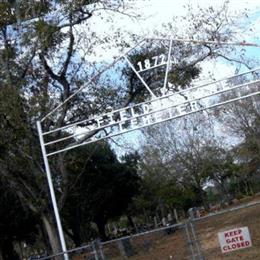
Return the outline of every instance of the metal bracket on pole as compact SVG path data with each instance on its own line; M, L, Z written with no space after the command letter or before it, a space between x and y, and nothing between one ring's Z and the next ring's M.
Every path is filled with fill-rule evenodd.
M68 251L67 250L62 227L59 213L55 194L52 180L51 173L45 147L42 133L42 129L40 121L37 121L37 128L39 136L42 154L43 156L45 167L48 183L49 188L51 197L52 203L54 210L55 218L58 229L58 232L61 245L63 253L64 252ZM66 253L64 253L64 260L69 260L68 254Z

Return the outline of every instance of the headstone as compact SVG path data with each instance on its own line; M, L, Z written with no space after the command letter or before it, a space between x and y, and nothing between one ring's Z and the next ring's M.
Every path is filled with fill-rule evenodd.
M167 225L167 222L165 217L163 217L162 220L162 225L165 226Z
M172 223L173 219L171 213L168 213L167 218L169 223Z
M189 216L192 220L193 219L195 218L195 214L194 209L196 208L190 208L188 211Z
M176 209L174 207L174 216L177 224L179 221L178 214Z
M156 229L158 226L158 224L156 216L154 216L154 225Z

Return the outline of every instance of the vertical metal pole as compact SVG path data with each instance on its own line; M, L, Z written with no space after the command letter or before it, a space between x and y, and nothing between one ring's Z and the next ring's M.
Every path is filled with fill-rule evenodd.
M195 244L197 250L197 254L199 258L199 260L204 260L204 258L201 252L200 244L196 233L195 230L192 220L190 220L189 223L191 228L192 234Z
M193 244L191 240L188 228L188 223L186 222L184 226L185 226L184 230L185 229L186 236L188 241L188 245L190 249L192 260L196 259L195 258L193 247Z
M96 248L96 243L94 240L92 243L92 247L95 259L95 260L99 260L98 254Z
M105 260L105 254L104 256L102 241L101 243L100 239L98 239L97 242L98 249L100 257L101 260Z
M172 43L173 42L171 38L170 43L168 55L167 64L165 76L164 83L162 91L162 94L165 95L166 91L166 87L168 80L168 75L171 61L171 57Z
M56 222L58 229L59 237L63 253L64 252L68 251L67 250L62 227L59 213L55 194L51 176L51 173L47 156L43 138L42 131L41 122L39 121L37 121L37 128L39 136L42 153L44 161L47 178L53 207L55 216ZM66 253L64 253L64 260L69 260L68 254Z

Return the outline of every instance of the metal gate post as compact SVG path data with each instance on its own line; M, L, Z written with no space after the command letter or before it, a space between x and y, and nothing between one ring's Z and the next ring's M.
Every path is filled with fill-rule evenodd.
M95 260L99 260L98 251L97 253L96 244L97 244L95 239L94 242L93 240L91 244L92 246L93 252L95 259Z
M50 192L51 198L55 216L56 222L58 229L59 237L63 253L64 252L68 251L67 250L62 227L60 217L58 208L54 189L52 181L51 173L45 147L42 133L42 129L40 121L37 121L37 128L39 136L42 154L43 156L48 184ZM64 260L69 260L68 254L66 253L64 253Z
M193 248L193 244L191 240L188 228L188 222L186 222L185 225L185 231L188 242L188 244L191 254L192 260L195 260L195 257Z
M204 258L202 254L200 245L195 229L192 219L190 219L189 222L190 225L193 238L193 240L195 244L197 252L198 259L200 260L204 260Z
M102 243L100 239L98 239L97 242L99 255L101 259L101 260L105 260L105 256L103 251L103 247Z

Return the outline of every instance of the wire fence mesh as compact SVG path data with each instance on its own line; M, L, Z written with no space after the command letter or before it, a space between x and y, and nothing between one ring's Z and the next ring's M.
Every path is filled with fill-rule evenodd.
M189 259L190 253L188 246L186 229L186 224L180 224L178 225L174 225L167 227L145 232L145 233L135 235L103 243L103 250L105 259L131 259L135 260L140 259L140 260L145 259Z
M201 248L203 259L215 259L213 260L224 259L234 260L241 259L260 259L260 201L252 203L215 213L211 215L195 219L191 222L193 222L196 234L196 238ZM245 227L248 228L252 243L252 246L248 246L249 244L246 239L241 233L241 228ZM218 235L222 231L224 235L223 240L224 246L221 247Z
M176 260L183 260L187 259L196 260L214 260L227 259L231 260L244 259L260 259L260 201L257 201L216 212L202 217L192 217L184 222L177 224L155 229L141 233L128 236L104 242L96 240L85 246L66 251L69 259L76 260L119 260L123 259L138 260L165 260L169 259ZM60 253L55 255L41 258L42 259L53 259L58 260L63 259L64 253ZM241 232L245 229L249 231L251 241L249 244ZM222 231L225 246L221 245L219 239L219 235Z
M192 259L193 250L192 249L192 244L187 225L187 223L182 223L173 225L156 229L149 231L104 242L97 240L93 241L91 244L81 247L66 251L69 259L78 260L115 260L126 259L137 260L154 259L152 260L171 259L175 260L184 259ZM53 259L58 260L63 259L64 252L56 255L41 258L42 260Z

